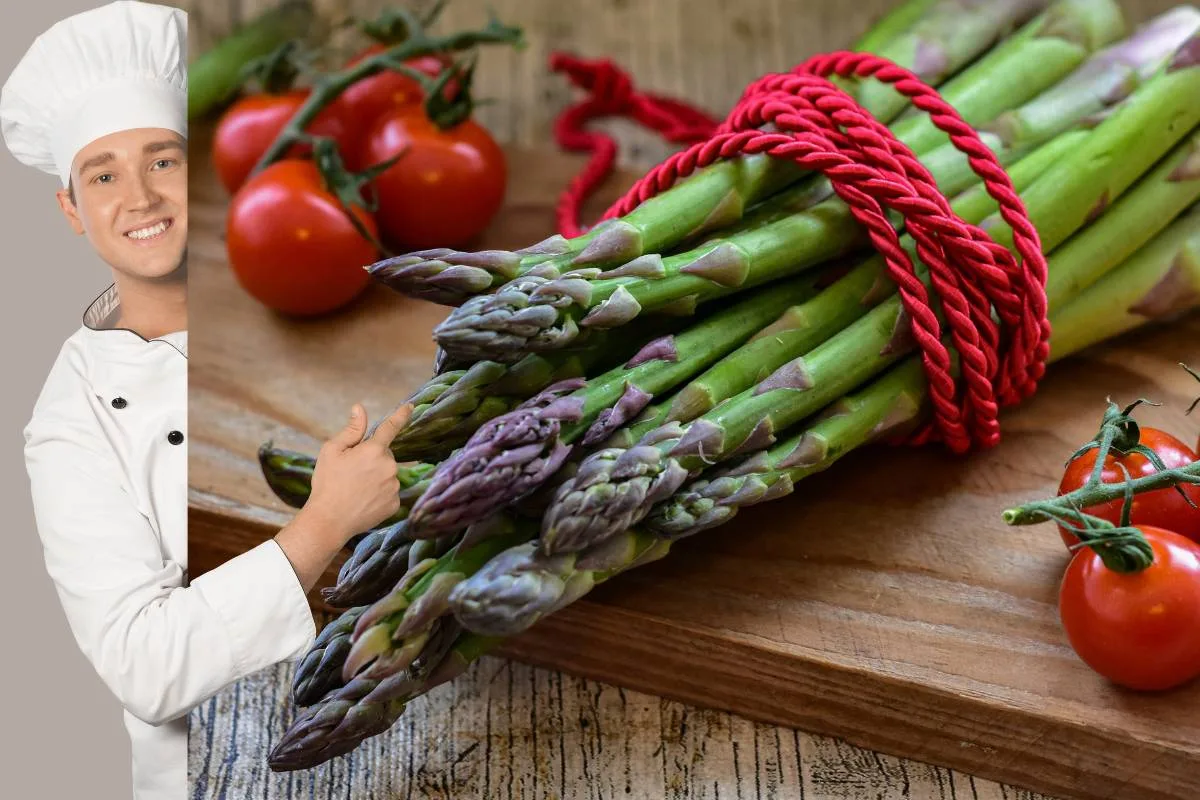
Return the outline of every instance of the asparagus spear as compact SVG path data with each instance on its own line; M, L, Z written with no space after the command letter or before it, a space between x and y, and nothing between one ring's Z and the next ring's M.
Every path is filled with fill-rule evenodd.
M1074 200L1059 213L1037 221L1037 228L1042 241L1060 242L1104 211L1126 187L1147 170L1141 155L1152 154L1159 157L1200 123L1200 104L1194 101L1200 91L1200 35L1193 33L1179 48L1157 76L1136 92L1096 128L1113 134L1118 150L1109 150L1102 145L1106 137L1091 138L1082 153L1062 162L1038 180L1023 197L1026 205L1039 207L1059 196L1071 196ZM1012 229L996 214L983 224L992 238L1007 246L1012 242ZM1075 169L1082 156L1093 161L1086 169Z
M485 651L484 643L461 637L461 629L451 620L445 619L438 622L424 649L406 669L400 670L384 679L357 678L323 698L300 715L269 757L269 766L276 771L301 769L318 764L351 751L363 740L387 730L401 714L409 697L451 678L468 663Z
M310 705L347 683L342 670L352 649L354 632L365 613L371 613L372 603L388 594L393 587L401 591L439 562L445 570L462 569L465 562L448 554L458 537L413 542L403 537L402 523L386 531L386 535L372 547L368 558L351 559L343 566L337 587L321 591L326 600L335 606L351 606L320 633L298 667L293 683L293 700L299 705ZM477 553L484 554L492 550L481 548ZM386 578L386 585L380 585L380 577ZM423 607L430 608L427 598Z
M312 705L330 692L344 685L341 675L342 666L350 649L350 638L356 623L367 606L359 606L349 609L325 627L316 638L313 645L297 667L293 680L293 702L300 706Z
M630 360L591 381L566 381L556 384L514 411L491 420L476 431L467 444L437 467L427 491L414 503L408 519L411 536L431 536L458 529L516 501L546 481L563 462L570 449L565 445L579 439L586 445L601 440L641 410L654 397L695 374L746 340L790 305L815 294L824 279L819 275L803 277L760 290L733 306L715 314L677 336L666 336L649 343Z
M1172 318L1200 306L1200 205L1194 207L1163 232L1149 245L1138 250L1121 269L1104 276L1064 306L1054 319L1055 329L1051 344L1051 359L1056 360L1083 349L1098 339L1112 338L1152 320ZM1200 182L1200 168L1192 177L1193 182ZM1072 296L1078 291L1071 287Z
M941 0L909 0L900 4L878 19L862 37L854 44L853 49L858 52L872 52L884 47L893 40L906 33L931 11Z
M910 358L876 382L830 407L827 418L724 472L694 480L650 513L644 526L668 538L684 537L727 522L743 507L790 494L798 480L828 468L844 454L928 415L927 384L918 359ZM1151 321L1167 319L1200 306L1200 207L1180 218L1107 275L1068 302L1051 318L1053 327L1051 361L1056 361ZM1105 225L1127 234L1138 230L1113 219Z
M1037 96L1059 82L1093 52L1126 36L1126 26L1119 4L1106 0L1060 0L1015 34L1002 42L938 89L944 100L954 107L968 124L977 127ZM911 107L890 126L897 137L918 154L926 153L949 141L947 135L936 127L928 115Z
M963 54L987 52L1007 32L1043 9L1048 3L1033 1L964 4L954 0L937 5L933 11L909 30L880 48L877 54L898 64L911 65L910 69L925 81L936 84L948 78L971 60ZM908 100L890 86L872 79L863 82L858 88L856 100L881 118L892 118L908 105Z
M793 306L739 349L720 361L668 399L649 407L631 424L618 430L602 447L630 447L646 433L667 422L687 422L712 409L718 403L763 380L798 353L806 352L841 330L891 293L892 288L880 282L886 280L882 260L874 257L861 263L833 286L825 290L820 309L815 310L804 304ZM1015 190L1021 192L1052 165L1081 144L1089 133L1076 129L1060 135L1014 165L1008 172ZM996 204L981 186L955 197L952 207L964 220L977 223L995 211Z
M227 102L240 88L243 78L243 69L254 59L266 56L287 42L302 36L313 36L321 28L309 0L289 0L267 11L227 36L209 50L199 55L189 66L188 85L188 119L195 119L205 115Z
M401 292L454 306L527 273L552 279L573 268L614 266L647 254L664 252L703 232L729 228L753 205L767 198L767 211L801 210L830 195L829 183L811 176L792 189L774 194L805 175L793 165L762 155L724 161L697 172L686 181L645 202L619 220L603 222L584 235L568 241L558 235L516 253L501 251L465 253L442 248L386 259L368 268L375 278ZM1061 0L944 86L943 96L969 124L980 124L1033 97L1062 78L1091 52L1121 37L1125 26L1116 0ZM929 63L965 63L974 57L978 40L958 36L965 26L986 34L977 24L994 25L998 17L973 17L974 9L939 6L929 12L920 58ZM925 116L897 122L894 133L918 154L947 140ZM862 51L882 51L902 65L913 69L917 54L908 39L905 52L889 51L881 45L886 36L868 35L855 49ZM994 4L1002 14L1023 15L1017 4L1008 1ZM868 100L866 108L885 123L891 116ZM889 33L897 26L887 19L880 24ZM1007 24L993 30L993 37L1007 28ZM893 102L885 94L880 102Z
M798 353L763 381L684 426L672 422L651 432L633 448L600 450L581 462L577 476L564 482L544 517L542 537L544 552L600 541L642 519L654 503L648 490L667 493L670 480L733 456L758 450L772 443L777 432L796 423L893 364L914 347L899 298L895 294L833 338L806 354ZM1079 149L1037 180L1022 196L1030 218L1041 233L1043 248L1049 253L1073 231L1059 222L1062 218L1075 219L1075 230L1082 226L1100 198L1116 198L1200 120L1200 105L1189 99L1200 93L1200 65L1176 68L1177 60L1090 135ZM1092 235L1053 271L1065 274L1106 256L1107 236ZM1150 180L1146 191L1159 200L1167 196ZM825 297L820 294L809 306L820 310ZM1191 153L1192 142L1184 141L1176 150ZM1112 160L1111 152L1122 152L1121 159Z
M525 278L508 284L493 295L477 297L463 304L434 330L438 343L448 352L464 358L498 358L498 354L553 350L578 340L582 332L621 326L642 314L684 300L702 302L801 271L831 256L865 244L865 233L841 198L832 197L806 212L792 214L763 227L718 238L672 257L644 256L632 263L639 267L638 277L601 275L587 282ZM1158 71L1176 48L1200 27L1200 12L1185 8L1164 15L1129 38L1096 56L1070 78L1066 90L1051 89L1018 111L998 119L990 142L1000 163L1008 163L1084 119L1124 101L1139 75ZM975 177L962 154L948 146L922 159L943 192L955 193L964 189Z
M1200 28L1200 10L1189 6L1180 6L1153 19L1139 28L1128 38L1094 54L1066 78L1021 107L1003 113L980 128L979 135L984 144L1005 161L1010 160L1009 151L1018 154L1081 121L1098 120L1127 98L1142 84L1153 77L1182 44ZM945 193L954 193L975 182L967 157L947 142L920 157L939 177L939 188Z
M1049 273L1046 288L1050 308L1059 307L1066 298L1076 296L1107 272L1107 265L1128 258L1146 241L1160 231L1184 210L1200 198L1200 128L1194 130L1144 177L1140 179L1136 187L1103 212L1104 224L1092 224L1065 243L1056 255L1056 262L1061 267ZM1096 259L1090 254L1104 251L1105 259ZM1128 231L1136 231L1138 235L1130 236Z
M335 586L322 589L322 598L333 607L344 607L373 602L387 594L404 574L426 559L440 557L459 541L459 537L454 535L433 539L413 540L406 531L406 523L402 521L370 532L356 546L352 555L341 567Z
M281 501L294 508L302 508L307 501L311 491L311 479L317 461L310 455L274 447L272 442L268 441L259 448L258 455L260 466L267 484ZM436 467L434 464L417 463L409 465L397 465L397 478L400 483L401 511L383 524L388 525L406 518L412 503L427 487Z
M342 679L348 683L357 676L384 678L406 668L419 655L432 631L432 624L445 614L448 595L456 584L474 573L496 555L530 538L536 527L531 521L496 515L472 527L459 545L438 558L427 558L415 564L388 595L368 607L357 617L342 668Z
M1105 215L1122 220L1120 224L1087 227L1056 253L1056 264L1063 265L1069 260L1079 261L1049 274L1047 289L1050 307L1057 307L1064 296L1072 296L1090 284L1108 266L1129 256L1146 238L1157 232L1200 195L1200 132L1196 133L1141 180L1138 189L1121 198ZM801 352L798 347L776 345L785 343L796 327L813 327L812 312L798 305L733 354L723 359L669 399L651 406L634 423L616 432L602 447L630 447L652 429L671 421L687 422L768 375L791 358L788 353ZM1008 170L1015 189L1021 193L1040 175L1083 142L1088 133L1078 129L1061 135ZM951 206L965 221L977 222L995 211L995 203L981 185L959 195ZM883 273L883 262L873 258L839 281L838 289L854 280L879 280ZM1105 251L1107 259L1093 259L1093 252ZM1142 237L1128 237L1127 230L1138 230ZM1090 242L1091 237L1103 237L1104 243ZM885 299L879 291L872 296L877 300Z
M682 324L679 319L660 316L645 320L645 324L629 332L614 331L612 336L599 336L580 347L548 354L530 354L514 364L478 360L465 368L440 372L410 395L406 401L414 406L410 421L391 442L391 450L398 460L439 460L464 443L485 422L512 410L548 386L567 379L584 377L599 367L611 367L620 359L628 358L648 339L677 330Z

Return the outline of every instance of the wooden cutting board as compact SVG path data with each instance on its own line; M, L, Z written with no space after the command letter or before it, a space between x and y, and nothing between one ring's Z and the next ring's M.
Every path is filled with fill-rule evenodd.
M803 482L792 497L744 511L730 524L678 544L668 558L617 578L507 645L504 655L618 685L848 740L863 747L934 763L1053 794L1093 798L1200 798L1200 684L1160 696L1121 692L1077 661L1060 630L1054 602L1066 554L1051 526L1008 529L998 515L1009 505L1053 494L1064 457L1093 435L1108 396L1124 402L1143 395L1164 403L1140 417L1192 440L1199 425L1182 413L1198 388L1176 363L1200 361L1200 316L1166 329L1139 333L1056 366L1036 398L1004 418L1004 444L963 461L938 450L876 449L851 455L827 473ZM314 322L287 321L263 309L240 290L227 267L222 239L226 196L197 154L191 195L190 558L194 576L271 537L292 516L262 481L254 454L264 440L310 453L341 426L352 403L363 402L373 420L392 408L428 376L434 349L429 333L447 310L374 288L343 313ZM479 247L519 247L552 233L554 200L582 160L553 153L511 150L508 204ZM597 213L636 177L623 174L598 200ZM196 154L208 151L202 133L192 139Z

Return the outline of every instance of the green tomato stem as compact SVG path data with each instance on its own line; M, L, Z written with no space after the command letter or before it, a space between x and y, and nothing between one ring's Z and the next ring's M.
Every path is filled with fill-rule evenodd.
M1184 466L1160 471L1150 475L1121 483L1090 483L1079 489L1052 499L1042 500L1007 509L1001 515L1008 525L1028 525L1070 517L1076 518L1074 508L1085 508L1123 498L1127 491L1137 494L1185 484L1200 485L1200 460Z
M255 174L284 156L322 109L338 97L346 88L363 79L390 67L394 63L433 53L465 49L482 44L507 44L518 45L522 43L522 31L492 19L484 28L473 31L459 31L442 37L432 37L419 27L414 27L409 38L403 42L371 56L343 70L327 74L315 85L311 94L295 113L253 169Z

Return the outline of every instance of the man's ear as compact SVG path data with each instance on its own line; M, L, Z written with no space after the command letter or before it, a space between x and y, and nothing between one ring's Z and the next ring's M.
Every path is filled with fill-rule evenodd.
M56 194L62 212L76 234L81 235L85 233L84 227L75 204L73 194L73 188L69 184L68 188L59 190Z

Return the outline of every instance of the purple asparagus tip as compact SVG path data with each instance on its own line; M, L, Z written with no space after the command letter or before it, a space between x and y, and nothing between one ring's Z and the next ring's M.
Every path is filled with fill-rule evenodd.
M439 248L406 254L381 260L366 268L373 279L394 290L409 296L445 305L457 306L474 296L490 291L492 287L516 277L522 260L514 253L503 251L464 252L443 248Z
M562 425L582 418L583 399L574 393L586 383L581 379L570 379L551 386L521 406L484 424L461 449L440 464L427 489L415 504L407 520L409 534L418 538L428 538L475 523L527 496L549 479L564 461L571 449L559 439Z

